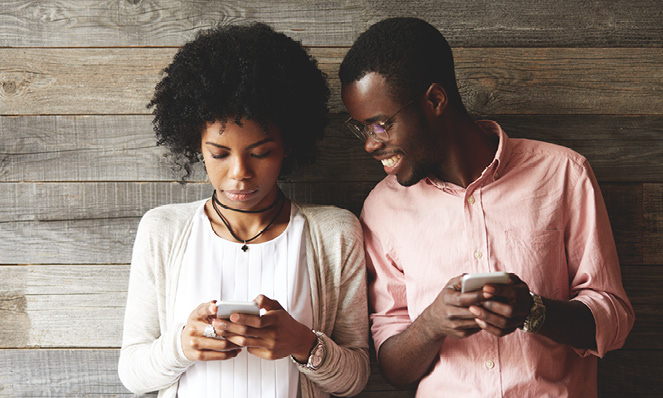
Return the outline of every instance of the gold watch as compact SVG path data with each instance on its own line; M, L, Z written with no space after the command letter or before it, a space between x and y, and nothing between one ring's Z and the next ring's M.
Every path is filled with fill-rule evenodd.
M531 292L530 293L533 299L533 304L528 315L525 320L522 326L522 331L529 333L537 333L541 328L546 318L546 308L540 296Z

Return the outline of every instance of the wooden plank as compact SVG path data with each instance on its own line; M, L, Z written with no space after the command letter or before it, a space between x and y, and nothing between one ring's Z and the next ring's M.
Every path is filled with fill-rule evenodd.
M168 203L190 202L210 196L211 188L208 184L180 184L171 182L129 183L0 183L0 203L5 204L0 211L0 264L87 263L126 263L130 261L130 254L136 227L141 216L149 209ZM645 233L645 217L652 219L660 217L661 211L643 214L642 184L601 184L622 264L636 265L645 264L658 265L663 245L649 247L646 259L643 254L643 241ZM282 190L291 198L304 202L330 204L349 209L358 215L363 204L363 200L374 186L374 182L321 182L314 183L281 183ZM658 189L660 184L652 184L649 190Z
M604 359L598 361L598 383L599 397L610 398L649 398L663 395L663 387L660 374L663 369L662 351L658 350L621 350L608 353Z
M556 48L457 48L455 52L456 68L462 95L468 109L477 115L522 114L615 114L655 115L663 112L663 68L663 49L632 48L628 49L605 48L597 49ZM160 77L159 73L172 59L175 48L70 48L58 49L0 48L0 59L4 59L0 71L0 115L50 114L147 114L145 108ZM330 106L335 113L344 109L340 100L337 70L346 48L312 48L311 53L320 60L320 67L328 76L332 95Z
M378 20L391 16L414 16L424 18L443 31L450 42L458 46L493 47L511 43L518 46L561 46L592 47L663 46L663 19L657 11L658 2L650 0L632 0L627 5L616 0L605 0L588 3L566 0L554 2L502 1L446 1L443 8L430 1L405 2L360 0L356 1L255 1L191 2L182 0L101 2L89 0L28 2L13 0L4 2L0 14L0 46L26 47L65 46L149 46L180 45L192 37L195 31L217 24L232 24L252 20L265 22L308 45L350 45L359 33Z
M9 397L26 396L34 397L49 396L97 396L101 397L120 396L129 396L129 392L122 386L117 375L118 350L0 350L0 395ZM663 391L659 375L663 367L660 350L620 350L609 354L605 359L599 360L599 370L598 377L599 397L622 398L660 396ZM396 391L385 386L385 390L375 390L373 383L377 383L379 388L385 384L384 380L376 372L376 366L372 366L372 371L367 389L356 397L362 398L385 397L404 398L414 396L412 391ZM155 397L155 393L144 396Z
M26 350L0 350L0 396L9 397L135 397L121 383L117 374L117 365L120 351L116 349L94 350L73 350L69 349L55 350L46 350L28 349ZM142 397L156 397L156 394L149 394Z
M0 348L64 348L120 347L130 265L107 265L85 264L80 265L48 264L21 266L0 266L0 327L3 332L0 336ZM636 313L636 323L625 344L625 349L663 349L661 334L663 320L660 315L660 303L663 299L663 291L659 288L663 282L663 266L623 266L622 270L624 287ZM91 328L96 330L102 328L104 333L90 333Z
M7 182L32 181L171 181L180 179L183 173L174 171L165 147L156 148L150 115L124 115L96 116L56 116L0 117L0 180ZM562 116L530 115L509 115L496 117L509 136L529 138L548 141L573 148L588 158L599 180L603 182L663 182L663 119L656 116L641 116L566 115ZM385 176L381 165L366 153L361 142L348 132L343 123L347 114L331 114L331 122L319 147L316 163L289 177L291 182L364 181L378 181ZM190 181L199 182L206 180L199 166Z
M0 336L0 348L51 347L119 347L121 343L122 328L129 276L129 265L49 265L45 266L0 266L0 327L3 332Z
M644 184L643 189L644 203L644 221L645 225L643 229L644 233L643 255L645 260L650 263L663 263L663 186L656 184Z

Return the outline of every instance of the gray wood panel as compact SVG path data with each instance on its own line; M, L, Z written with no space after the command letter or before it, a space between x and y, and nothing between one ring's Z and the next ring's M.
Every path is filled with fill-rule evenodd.
M0 264L23 264L66 263L78 264L95 263L101 264L130 262L130 253L139 219L146 210L162 204L188 201L210 196L211 189L203 184L180 185L176 183L80 183L57 184L6 183L0 191L0 202L6 203L8 207L0 212ZM656 207L661 184L652 184L643 192L642 185L603 184L602 188L613 228L615 239L622 264L637 265L658 265L663 239L660 233L660 210ZM365 196L374 186L373 182L338 182L334 183L282 183L283 191L295 200L345 207L358 214ZM643 236L647 236L648 250L643 250ZM654 213L644 213L642 209L651 209Z
M558 48L456 48L455 53L456 67L460 88L467 108L475 114L619 114L652 115L663 113L663 48L604 48L598 49ZM0 48L0 82L0 115L50 114L147 114L145 108L160 77L159 73L172 59L175 48L68 48L60 49ZM340 100L337 70L346 48L312 48L311 53L320 60L320 68L328 74L332 92L331 109L336 112L344 110Z
M4 382L0 389L0 397L64 397L85 396L106 397L129 396L130 394L121 384L117 375L118 350L0 350L0 379ZM658 397L663 391L658 372L663 366L660 350L620 350L608 354L605 359L599 360L599 372L598 377L599 397L605 398ZM377 372L375 364L366 390L357 396L362 398L395 397L403 398L415 396L411 391L396 391L388 385ZM145 396L155 397L154 393Z
M458 46L495 47L507 44L515 46L533 46L618 47L635 46L646 47L663 45L663 15L651 11L661 5L655 0L634 0L627 2L612 0L585 2L566 0L552 2L536 1L474 1L450 0L440 4L431 0L402 2L378 0L342 1L308 1L300 0L278 1L237 1L210 2L173 0L151 1L50 1L29 2L14 0L4 2L0 14L0 46L24 47L29 46L168 46L179 45L192 38L195 31L217 24L234 24L249 20L257 20L271 24L277 29L309 45L325 46L336 45L349 46L359 33L382 18L393 16L414 16L425 18L441 30L452 44Z
M78 265L48 264L21 266L0 266L0 331L0 348L64 348L120 347L121 343L122 329L130 265ZM659 288L663 282L662 266L622 266L624 286L636 312L636 323L624 347L628 349L663 349L663 340L660 332L663 328L663 321L658 314L659 303L663 300L663 291Z
M107 116L93 115L89 116L52 116L0 117L0 181L11 182L28 181L177 181L183 174L173 170L165 148L156 148L149 115L117 115ZM543 140L570 147L588 158L599 180L603 182L663 182L663 118L656 116L567 115L563 116L529 115L499 115L494 118L501 124L509 136ZM288 181L299 182L360 181L379 181L384 175L381 165L366 154L361 143L348 132L343 124L346 114L333 114L324 139L319 145L319 153L315 164L291 176ZM199 167L190 181L206 181Z
M120 347L121 341L122 329L129 275L129 265L47 265L43 266L0 266L0 328L3 332L0 336L0 348L51 347Z

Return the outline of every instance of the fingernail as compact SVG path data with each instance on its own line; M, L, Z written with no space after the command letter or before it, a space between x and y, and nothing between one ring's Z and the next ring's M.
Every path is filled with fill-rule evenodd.
M470 312L475 315L478 316L482 313L481 312L479 308L475 306L470 306L469 309Z
M487 325L483 320L479 319L475 319L475 321L480 327L485 328Z

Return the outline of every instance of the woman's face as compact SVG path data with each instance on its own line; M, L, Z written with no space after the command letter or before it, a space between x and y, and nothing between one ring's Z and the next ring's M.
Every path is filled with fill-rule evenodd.
M279 175L285 152L284 145L280 131L276 126L270 123L266 132L260 124L252 120L241 119L241 126L237 125L234 121L207 123L202 133L201 140L201 149L208 175L212 184L216 190L218 200L228 206L244 210L257 209L267 207L276 199L278 194L277 179Z

